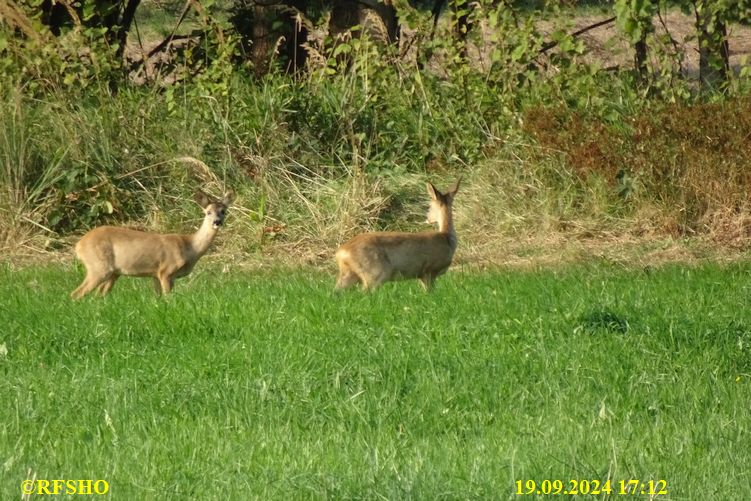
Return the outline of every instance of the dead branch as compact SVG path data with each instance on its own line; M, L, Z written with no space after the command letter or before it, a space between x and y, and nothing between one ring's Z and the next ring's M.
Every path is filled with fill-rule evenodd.
M603 20L588 26L574 32L569 35L571 38L575 38L587 32L600 27L613 23L616 19L616 16ZM546 43L540 48L539 53L540 55L544 54L551 49L559 45L559 41L551 41Z

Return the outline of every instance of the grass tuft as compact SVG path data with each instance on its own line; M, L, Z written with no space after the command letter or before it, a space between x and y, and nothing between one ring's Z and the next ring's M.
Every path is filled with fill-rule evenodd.
M582 315L578 320L578 324L575 330L584 332L595 333L600 331L608 333L622 334L626 334L629 329L629 324L627 320L621 316L606 309L597 309Z

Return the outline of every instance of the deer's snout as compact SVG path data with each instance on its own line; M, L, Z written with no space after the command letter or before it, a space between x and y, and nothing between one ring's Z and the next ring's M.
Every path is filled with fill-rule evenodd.
M213 223L213 224L215 228L222 226L223 222L223 220L221 219L215 219Z

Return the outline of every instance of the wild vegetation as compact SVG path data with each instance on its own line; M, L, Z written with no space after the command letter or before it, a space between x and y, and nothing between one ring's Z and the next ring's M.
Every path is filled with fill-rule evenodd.
M424 179L442 183L465 174L462 202L456 208L464 249L488 260L504 238L554 239L667 237L707 237L711 241L743 249L749 237L748 178L751 102L747 97L749 70L742 57L745 2L716 3L710 20L722 27L720 45L698 44L702 3L596 2L578 10L552 2L472 3L450 2L433 27L436 5L394 3L400 38L392 41L385 14L363 3L355 18L365 23L340 29L353 14L341 5L313 4L248 14L243 2L128 2L110 2L107 17L98 11L105 3L85 3L52 19L47 3L9 2L3 7L0 70L4 84L0 93L0 243L8 256L68 248L72 238L99 223L123 223L153 229L184 229L194 213L189 198L197 186L219 194L230 185L240 194L223 246L232 253L303 257L308 261L331 257L336 246L361 229L412 228L420 213ZM268 37L283 35L290 11L299 17L297 44L289 50L290 37L279 38L259 60L249 37L277 15ZM597 31L570 22L580 12L599 17L613 39L594 51L585 37ZM695 16L693 35L678 41L661 21L682 7ZM632 63L638 41L646 42L647 62ZM609 47L619 63L602 66L603 47ZM698 46L702 51L701 72L688 61ZM302 50L305 56L290 67L290 58Z

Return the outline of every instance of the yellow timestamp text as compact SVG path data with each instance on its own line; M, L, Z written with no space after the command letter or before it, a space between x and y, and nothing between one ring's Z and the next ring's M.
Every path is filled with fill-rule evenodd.
M612 481L589 480L543 480L539 482L531 479L527 480L516 480L516 495L598 495L602 494L613 495L641 495L656 496L668 494L667 481L663 480L645 480L633 479Z

